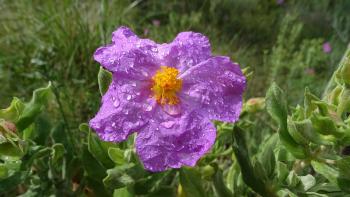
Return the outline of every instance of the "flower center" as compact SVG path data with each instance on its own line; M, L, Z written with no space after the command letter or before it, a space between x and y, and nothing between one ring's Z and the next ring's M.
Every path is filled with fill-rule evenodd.
M179 103L180 101L176 94L177 92L181 90L182 86L182 80L177 78L179 73L179 71L175 68L165 66L161 66L161 67L152 78L153 84L153 85L151 89L157 102L162 105L167 104L171 105L175 105Z

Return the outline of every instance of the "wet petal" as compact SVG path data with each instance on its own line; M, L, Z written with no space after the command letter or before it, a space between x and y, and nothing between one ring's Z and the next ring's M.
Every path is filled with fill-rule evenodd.
M215 141L216 133L214 125L206 118L195 112L190 112L178 117L166 116L158 117L158 119L149 122L149 123L138 135L136 141L136 149L138 154L143 162L145 168L151 171L163 171L169 168L179 168L184 165L189 166L194 166L199 158L209 151Z
M141 39L136 36L129 28L124 27L120 27L113 33L112 40L112 44L99 48L95 51L94 55L94 59L102 65L106 69L114 73L118 73L126 75L131 75L135 78L142 79L148 78L159 68L158 53L158 45L154 42L148 39Z
M180 76L183 81L183 88L181 98L188 103L192 103L192 108L200 111L204 114L206 114L209 119L231 122L238 120L242 106L242 95L246 84L246 80L240 69L238 64L232 63L228 57L213 57L193 67L192 67Z
M211 52L210 44L208 38L203 35L199 33L191 32L180 32L177 36L172 42L168 44L164 44L159 47L161 53L160 53L163 65L175 67L180 70L181 73L193 66L209 58L210 58Z
M131 134L147 124L155 106L155 101L149 98L150 93L148 89L144 87L149 85L147 84L129 80L130 79L119 78L118 81L113 81L108 90L102 99L102 105L99 111L94 118L90 120L89 125L95 130L102 140L108 141L119 142L124 140Z

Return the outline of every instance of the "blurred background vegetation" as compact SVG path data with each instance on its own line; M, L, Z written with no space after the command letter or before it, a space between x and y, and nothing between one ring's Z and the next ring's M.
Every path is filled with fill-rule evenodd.
M110 42L111 32L121 25L129 26L141 37L148 37L160 43L169 42L181 31L197 31L209 36L214 53L230 56L244 67L249 67L254 73L250 80L246 95L247 98L254 96L263 96L271 81L276 80L288 93L291 102L298 103L305 86L309 86L312 91L319 94L335 67L350 38L350 2L346 0L313 0L309 1L283 0L201 0L181 1L177 0L161 1L155 0L141 1L115 0L93 1L69 0L55 1L25 0L0 0L0 61L1 107L7 106L13 96L29 98L32 90L50 81L54 84L56 96L62 109L57 118L64 114L71 129L76 129L79 122L86 122L96 111L99 105L100 96L97 92L98 87L96 77L99 66L91 57L97 47ZM324 52L322 47L325 42L330 42L332 50L328 53Z
M97 76L99 65L93 60L92 56L97 47L110 43L111 32L121 25L129 26L141 37L147 37L159 43L170 42L180 31L198 31L209 37L214 54L230 56L236 62L253 73L250 77L245 99L264 96L267 89L274 80L285 90L290 104L294 105L302 102L305 87L309 87L312 92L320 96L337 65L350 39L350 0L310 0L306 1L288 0L171 0L164 1L152 0L104 0L100 1L86 0L15 0L0 0L0 109L8 106L13 96L28 100L34 89L45 86L51 80L54 99L46 109L46 113L37 119L39 132L35 138L37 144L49 146L54 142L68 143L67 153L71 158L74 154L78 156L83 144L87 143L87 134L79 131L79 124L88 121L98 109L100 102L100 95L98 91ZM253 155L258 152L259 144L276 129L267 116L265 114L248 117L252 126L245 135L249 140L249 150ZM220 153L227 149L227 135L219 135L212 154ZM229 168L231 161L226 158L219 162L223 168ZM45 134L50 129L50 137ZM65 131L68 137L63 137ZM52 138L53 142L46 140Z

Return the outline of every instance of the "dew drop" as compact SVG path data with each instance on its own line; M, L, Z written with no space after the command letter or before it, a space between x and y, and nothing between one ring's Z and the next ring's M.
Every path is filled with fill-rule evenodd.
M141 70L141 74L145 77L148 77L149 76L148 72L147 72L143 70Z
M120 104L119 99L118 99L114 97L112 98L114 98L113 101L114 99L113 106L115 107L119 107Z
M129 110L126 110L125 109L124 114L128 115L129 114Z
M169 129L173 127L175 123L174 121L164 121L166 122L162 122L161 125L162 126Z
M144 111L147 111L148 112L152 110L153 108L153 106L149 104L145 103L143 106Z

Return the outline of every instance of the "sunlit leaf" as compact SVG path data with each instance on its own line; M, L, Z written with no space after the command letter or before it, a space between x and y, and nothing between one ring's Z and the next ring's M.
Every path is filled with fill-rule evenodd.
M205 193L199 172L195 169L193 168L188 168L184 167L180 169L180 183L182 187L183 192L185 196L202 197L204 197L208 195Z

